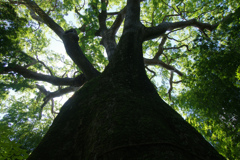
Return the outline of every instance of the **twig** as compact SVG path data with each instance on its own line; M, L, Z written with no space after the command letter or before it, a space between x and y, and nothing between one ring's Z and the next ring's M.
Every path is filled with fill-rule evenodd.
M153 73L153 74L150 79L151 81L153 77L154 78L156 76L156 72L155 72L147 67L146 65L145 67L149 72Z

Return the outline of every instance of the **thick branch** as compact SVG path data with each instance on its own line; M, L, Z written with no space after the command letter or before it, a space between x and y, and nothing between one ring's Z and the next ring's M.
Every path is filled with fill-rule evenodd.
M102 31L103 31L107 29L106 22L107 17L107 13L106 10L102 10L100 14L99 12L98 18L101 32Z
M44 81L50 83L54 85L65 85L76 86L80 86L84 83L86 82L86 78L82 75L79 76L75 78L60 78L52 76L46 75L40 73L34 72L23 67L18 65L13 66L13 65L9 67L4 67L4 68L0 73L1 74L8 74L12 71L17 73L21 75L26 78L42 81Z
M167 36L164 36L162 39L161 43L159 44L158 51L154 57L154 59L158 59L161 55L163 52L164 48L163 47L166 42L167 38Z
M53 19L48 16L34 1L30 0L25 0L23 1L27 4L27 8L28 7L38 14L39 16L45 24L46 24L59 36L62 40L62 36L64 32L64 31L58 24L53 21Z
M34 10L29 7L31 17L35 20L42 23L45 23L42 18L37 15L36 14Z
M208 23L205 23L199 22L195 19L190 20L177 22L164 22L155 27L147 27L145 28L144 39L145 41L148 40L156 38L160 36L166 32L168 30L170 31L174 29L180 28L184 28L189 26L193 26L198 28L203 31L203 30L207 29L207 30L211 31L215 29L216 29L219 24L219 23L214 24L212 25ZM229 18L229 16L227 16L220 22L222 22Z
M124 19L126 11L126 7L120 11L116 19L110 29L106 29L104 30L102 26L102 30L100 27L100 34L102 37L101 44L105 47L107 55L108 55L108 59L110 62L113 54L114 54L117 44L115 40L115 35L117 31L121 25ZM100 19L99 20L100 22Z
M126 7L124 8L119 12L117 17L110 29L114 35L116 34L123 21L125 17L126 11L127 10Z
M48 94L44 99L44 101L48 99L52 99L56 97L59 97L63 95L68 93L77 91L79 88L80 87L65 87L67 88L60 89L54 92L49 92Z
M63 40L66 50L68 54L78 67L82 70L88 80L94 77L98 74L98 72L87 59L84 55L78 43L79 38L78 37L77 33L75 30L71 30L64 32L62 28L49 17L34 1L28 0L24 0L26 3L28 7L29 7L36 12L47 25Z
M133 31L131 30L135 30L136 26L137 26L141 24L140 21L140 0L128 0L127 3L127 7L126 5L127 9L126 14L124 27L124 31L127 32L128 30Z
M144 64L147 65L158 65L168 70L172 71L176 73L180 76L183 76L183 73L179 71L179 70L172 66L167 64L162 61L158 59L148 59L144 58Z
M165 33L168 29L168 25L166 25L166 22L164 22L159 25L155 27L145 27L144 34L144 41L145 41L156 38L164 34L165 34Z
M79 39L76 30L72 29L67 31L63 34L63 42L66 49L67 53L74 62L82 71L88 80L98 75L99 73L92 65L85 56L80 47L78 41Z

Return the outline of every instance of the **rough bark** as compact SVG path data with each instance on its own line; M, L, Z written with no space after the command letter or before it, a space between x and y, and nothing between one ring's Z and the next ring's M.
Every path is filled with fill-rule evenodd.
M65 103L60 112L42 141L27 160L78 160L119 160L117 159L132 160L160 159L199 160L219 160L224 159L207 141L176 112L159 97L155 89L145 74L142 53L142 47L143 36L141 27L125 31L114 54L112 63L109 64L103 73L85 84L78 92Z
M219 160L224 159L208 142L175 111L161 99L152 84L147 77L145 72L142 48L142 43L147 39L151 38L157 33L158 35L163 33L167 30L164 26L155 28L156 33L153 29L144 27L140 22L139 18L140 10L140 0L129 0L127 4L123 35L111 56L111 60L103 73L90 80L66 102L47 133L39 145L30 156L27 160L96 160L117 160L121 159L128 160L147 160L145 159L158 160L176 160ZM168 23L172 28L176 28L176 23L172 24ZM188 21L193 25L195 25L196 21Z

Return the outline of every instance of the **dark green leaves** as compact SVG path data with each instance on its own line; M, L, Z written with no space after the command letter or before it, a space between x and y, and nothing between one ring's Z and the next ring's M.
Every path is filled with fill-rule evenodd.
M239 15L238 11L229 20L222 24L220 28L216 32L214 37L212 39L199 37L195 41L195 46L192 64L189 67L189 72L187 81L184 82L187 89L183 90L178 100L178 104L190 114L187 120L199 130L205 137L208 140L213 144L220 153L230 159L238 159L240 155L239 156L240 134L239 136L240 120L239 118L240 114L240 96L239 98L240 89L236 87L236 71L239 65L240 59L240 36L239 29L240 31Z

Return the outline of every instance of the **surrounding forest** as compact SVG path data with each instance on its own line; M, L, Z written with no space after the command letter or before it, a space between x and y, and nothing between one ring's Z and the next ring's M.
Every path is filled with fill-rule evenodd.
M124 159L121 154L126 148L129 152L135 147L135 150L143 152L141 149L148 146L152 152L156 146L165 144L164 155L169 158L167 149L178 148L178 151L191 152L190 156L199 157L195 150L188 150L186 146L195 144L188 139L196 132L187 133L182 135L177 133L179 130L176 130L176 136L186 140L186 145L174 138L163 139L161 143L148 143L152 139L145 135L138 135L138 133L150 134L158 131L153 129L155 126L165 126L165 121L168 124L179 123L173 120L167 120L169 117L164 117L164 113L159 114L159 117L163 116L165 121L154 118L153 113L141 106L143 111L130 109L138 103L144 106L152 106L158 114L157 104L164 104L156 99L156 105L153 105L156 98L154 93L156 92L165 102L163 108L170 111L165 114L172 113L172 110L175 110L211 144L220 154L228 160L240 160L240 2L238 0L48 0L48 1L35 0L0 0L0 159L26 159L33 152L33 156L41 153L44 154L40 146L39 149L34 152L33 151L41 142L42 147L52 140L54 136L50 135L58 131L53 130L60 126L59 123L68 120L65 116L71 116L69 110L79 103L77 100L87 100L89 111L83 107L78 110L72 109L84 118L80 120L75 118L70 121L82 121L78 122L81 127L69 124L66 124L66 129L63 126L64 134L72 135L75 129L67 129L68 126L77 129L79 135L91 134L92 142L84 146L77 148L77 144L89 141L79 140L71 150L81 150L77 159L77 152L73 154L77 160L79 157L86 157L81 159L105 159L117 156ZM114 126L119 123L120 126L126 122L135 122L135 119L140 119L138 122L140 127L120 129ZM91 106L109 106L113 108L117 106L128 106L128 109L114 111L106 107L102 109L95 109ZM146 137L146 141L139 141L128 135L132 133L138 136ZM112 140L109 142L103 138L108 137L99 125L108 128L106 132ZM114 142L122 136L129 137L129 140L125 142ZM154 153L147 152L145 159L154 159ZM40 142L46 134L52 124L52 128L44 141ZM143 116L141 120L140 115L149 114L153 119ZM103 139L98 141L95 137L97 133ZM65 49L61 53L58 48L64 47ZM85 126L84 119L91 127ZM126 38L129 33L133 39ZM169 131L171 129L163 127L164 130ZM117 152L114 156L110 153ZM145 71L148 78L145 79ZM104 114L107 118L101 118ZM128 125L137 126L135 124L127 124ZM90 118L84 114L89 114ZM65 138L60 134L60 138Z

